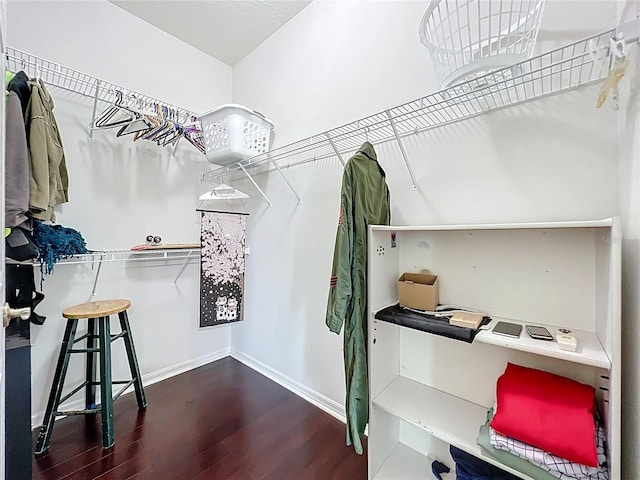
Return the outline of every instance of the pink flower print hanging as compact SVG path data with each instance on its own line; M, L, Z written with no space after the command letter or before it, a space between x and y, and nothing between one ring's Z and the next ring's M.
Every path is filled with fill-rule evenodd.
M206 327L239 321L243 320L245 257L245 215L232 213L202 212L201 217L201 276L200 327Z

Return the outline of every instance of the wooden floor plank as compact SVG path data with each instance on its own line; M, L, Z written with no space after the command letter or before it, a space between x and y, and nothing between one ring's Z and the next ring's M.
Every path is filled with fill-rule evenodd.
M272 381L234 359L227 358L146 387L148 406L146 412L138 412L134 394L125 395L114 404L116 444L109 450L101 449L100 416L91 419L75 416L59 420L55 426L48 453L33 459L34 480L90 479L111 480L309 480L315 479L362 480L366 478L366 456L357 456L351 448L345 446L345 425ZM35 442L38 432L36 428L33 437Z
M226 479L224 480L258 480L246 469L242 469Z

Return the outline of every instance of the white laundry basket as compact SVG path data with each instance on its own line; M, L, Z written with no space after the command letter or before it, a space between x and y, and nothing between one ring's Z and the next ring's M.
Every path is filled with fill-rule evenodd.
M477 78L491 72L522 62L532 55L540 26L545 0L431 0L421 22L419 31L421 42L429 48L434 66L441 88L445 89L457 84ZM518 74L521 72L512 72L507 75Z
M204 139L206 156L209 162L219 165L228 165L269 151L271 144L274 124L261 114L244 106L235 104L225 104L200 116Z

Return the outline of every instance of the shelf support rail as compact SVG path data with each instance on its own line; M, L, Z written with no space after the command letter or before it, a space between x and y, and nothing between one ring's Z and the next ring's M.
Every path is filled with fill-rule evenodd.
M333 140L327 131L325 134L326 138L327 136L328 141L338 158L343 167L344 168L346 164L341 154L337 148Z
M93 99L92 118L91 122L88 128L89 130L89 141L93 141L93 133L95 129L95 123L97 111L97 105L99 97L100 85L101 84L100 79L96 79L95 88L94 98Z
M264 192L259 186L243 165L240 163L238 164L242 170L248 178L253 184L268 204L270 206L272 206L271 202L267 196Z
M94 279L91 295L90 300L95 297L99 278L101 271L102 263L104 258L105 252L100 253L100 257L98 265Z
M409 174L411 178L412 184L412 190L416 191L418 189L415 177L412 168L405 150L398 133L397 128L390 110L386 110L386 113L393 131L395 137L399 146L403 159Z
M178 137L178 138L175 143L175 145L172 150L171 153L170 159L173 160L177 159L176 158L176 155L179 144L182 137Z
M301 203L301 198L296 192L293 188L292 186L285 176L277 163L271 157L267 152L267 158L268 156L269 160L274 166L288 187L289 189L296 198L297 200L297 204L300 205Z
M189 260L195 257L191 257L192 250L189 250L180 269L173 282L174 285L176 285L179 279L185 270Z

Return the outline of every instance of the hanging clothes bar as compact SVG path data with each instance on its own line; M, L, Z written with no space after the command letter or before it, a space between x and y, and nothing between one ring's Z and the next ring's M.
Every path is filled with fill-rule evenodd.
M23 70L28 74L33 74L48 86L52 86L67 92L73 93L91 99L93 103L91 123L89 129L89 138L93 140L93 132L98 111L98 102L113 104L114 92L128 92L127 99L135 98L142 105L162 105L166 110L172 122L179 123L184 119L197 118L197 114L189 110L122 87L112 83L11 47L7 47L5 54L8 70L15 72ZM167 138L163 137L164 145L170 144ZM195 143L188 138L191 143L201 151Z
M461 87L464 83L425 96L343 125L322 133L270 150L269 155L263 154L257 155L242 163L231 164L225 167L225 174L240 172L242 166L251 169L277 163L282 169L334 157L346 155L356 150L353 146L365 138L376 146L484 114L488 111L502 109L566 91L582 86L602 81L608 76L613 60L610 45L610 39L623 40L627 45L638 42L640 34L640 19L635 19L617 27L530 58L520 63L474 79L467 90ZM206 178L220 174L217 170L203 174ZM260 170L260 174L276 171L275 167ZM601 53L600 59L591 54L595 50ZM412 185L417 188L416 182L412 177Z

